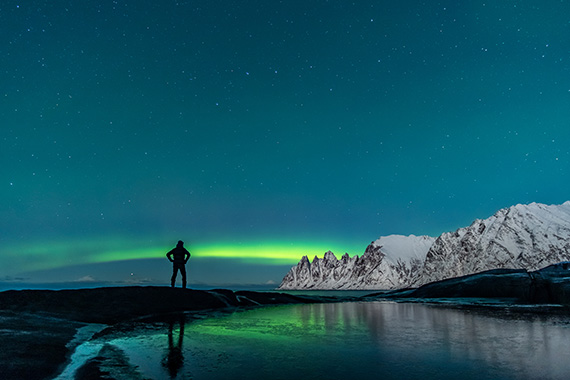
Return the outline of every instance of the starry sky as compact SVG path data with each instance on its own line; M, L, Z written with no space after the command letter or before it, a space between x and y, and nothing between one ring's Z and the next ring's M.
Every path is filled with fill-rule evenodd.
M163 255L182 238L192 253L194 275L212 283L234 274L233 283L276 282L304 255L322 255L326 250L360 256L369 242L387 234L440 235L517 203L562 203L570 198L570 2L562 0L530 1L343 1L339 0L163 1L133 0L37 1L6 1L0 4L0 280L82 279L99 280L154 279L168 277L169 266Z

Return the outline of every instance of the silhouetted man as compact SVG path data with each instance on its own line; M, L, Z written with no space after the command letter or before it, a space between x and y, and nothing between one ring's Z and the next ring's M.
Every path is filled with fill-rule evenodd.
M179 269L182 277L182 282L183 288L186 288L186 272L185 265L191 256L189 252L183 246L184 242L180 240L175 248L170 251L166 255L169 261L173 262L173 274L171 280L171 287L175 287L176 278Z

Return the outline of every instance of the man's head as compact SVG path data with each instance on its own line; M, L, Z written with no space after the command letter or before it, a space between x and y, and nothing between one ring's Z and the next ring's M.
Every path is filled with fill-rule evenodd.
M177 244L177 247L182 247L184 243L182 240L179 240Z

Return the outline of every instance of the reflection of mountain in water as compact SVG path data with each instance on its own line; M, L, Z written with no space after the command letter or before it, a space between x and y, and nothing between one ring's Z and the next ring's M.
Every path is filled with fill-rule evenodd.
M349 340L359 328L365 329L371 343L383 351L389 352L389 356L414 357L414 352L423 351L426 357L431 355L448 358L451 362L466 360L480 362L487 367L503 369L512 374L510 378L527 379L547 378L562 379L570 372L570 364L567 356L570 349L570 341L569 316L548 317L529 314L512 314L506 311L498 318L498 312L463 310L458 310L414 304L374 303L317 304L300 306L297 311L304 329L314 329L321 325L327 334L344 334Z

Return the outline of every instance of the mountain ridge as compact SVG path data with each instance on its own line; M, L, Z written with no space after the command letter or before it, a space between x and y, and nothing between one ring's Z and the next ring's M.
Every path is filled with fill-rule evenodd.
M475 219L469 226L441 234L440 237L388 235L370 243L362 256L350 256L345 253L339 261L332 252L328 251L322 260L315 256L312 262L306 256L285 275L278 289L395 289L418 286L448 278L471 274L490 269L505 268L536 270L551 264L570 260L570 200L560 205L547 205L539 203L519 204L499 210L487 219Z

